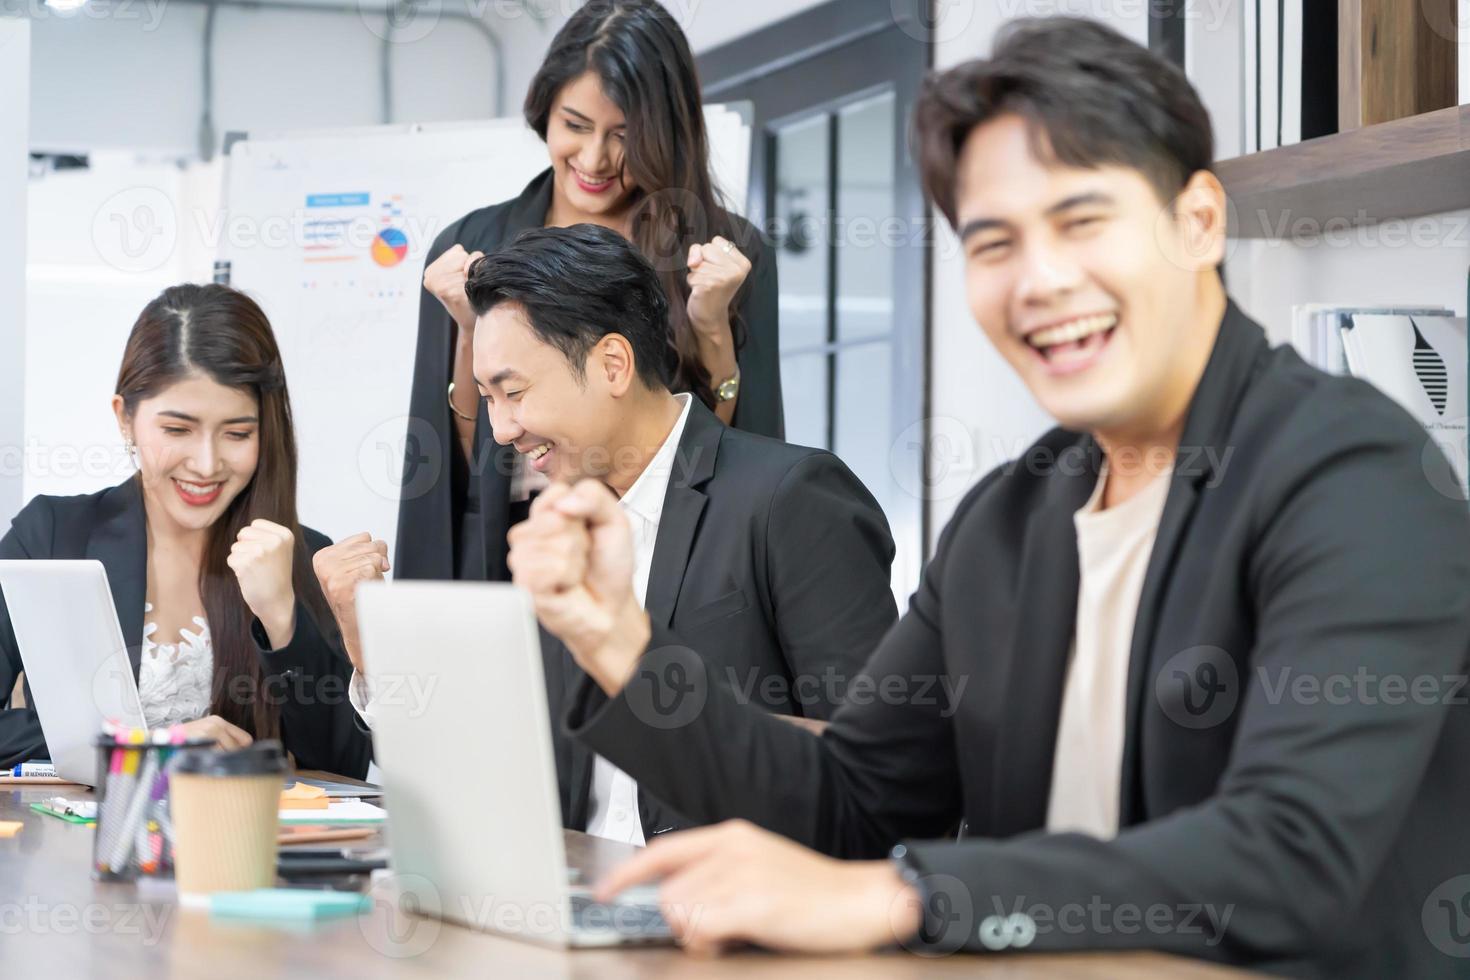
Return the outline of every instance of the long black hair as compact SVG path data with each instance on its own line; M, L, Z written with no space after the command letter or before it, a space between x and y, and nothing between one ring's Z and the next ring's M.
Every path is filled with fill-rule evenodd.
M281 356L267 317L251 298L226 286L186 284L167 288L142 310L128 337L115 391L122 398L126 417L133 418L138 404L191 375L203 374L222 386L247 392L259 402L259 450L257 467L250 481L210 528L199 574L199 588L212 638L214 661L210 711L260 739L280 736L278 704L262 688L264 676L251 634L252 614L226 561L240 530L259 517L288 528L296 539L292 574L295 593L320 624L332 622L314 574L296 510L297 452Z
M565 85L591 70L598 76L605 95L624 113L627 123L623 169L637 188L634 195L630 237L655 267L669 300L672 337L680 359L673 390L693 392L712 408L715 403L712 380L700 360L696 338L687 315L687 255L691 244L702 244L719 235L746 247L711 177L700 84L686 36L669 12L654 0L589 0L558 32L528 91L523 111L528 124L545 140L554 101ZM738 306L750 284L749 277L731 301L730 318L737 348L744 343L745 326L738 316Z

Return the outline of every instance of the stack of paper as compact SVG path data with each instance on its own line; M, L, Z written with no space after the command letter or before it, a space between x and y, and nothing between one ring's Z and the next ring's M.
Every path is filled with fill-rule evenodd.
M384 821L387 815L385 810L377 806L358 800L332 800L326 809L279 809L279 816L281 824L334 824L379 823Z

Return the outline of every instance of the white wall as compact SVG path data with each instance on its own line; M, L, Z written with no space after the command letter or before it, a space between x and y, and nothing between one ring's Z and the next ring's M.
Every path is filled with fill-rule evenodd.
M132 472L109 404L126 337L140 310L164 287L182 281L208 281L214 253L199 230L219 200L218 163L189 170L170 163L137 163L129 153L94 154L90 170L53 173L31 181L27 197L32 214L46 217L30 223L27 248L28 313L24 355L26 411L23 500L40 493L83 494L115 484Z
M23 358L26 309L25 271L28 120L27 103L30 57L30 22L0 17L0 89L16 108L0 113L0 213L6 217L0 224L0 334L7 356L0 356L0 526L8 527L9 518L23 500L23 468L16 452L24 437L23 401L26 381Z
M33 3L35 50L32 97L33 149L82 152L110 148L142 149L157 154L193 154L197 149L202 108L204 6L182 0L143 0L110 6L95 2L68 14ZM305 129L382 123L380 67L387 27L380 0L349 0L346 13L314 8L307 3L299 12L221 5L215 22L213 122L217 140L228 130ZM472 14L500 38L505 57L505 114L517 115L527 86L555 32L581 3L577 0L443 0L391 33L393 122L481 119L494 115L496 66L490 45L479 29L452 14ZM699 52L823 2L818 0L665 0Z
M143 150L156 155L191 155L197 152L202 108L204 7L193 3L138 0L107 16L93 15L93 7L62 15L35 3L32 148L46 151ZM217 143L228 130L320 128L381 123L382 15L369 9L281 11L220 6L214 30L214 82L213 117ZM433 121L481 118L493 116L495 64L491 48L474 26L441 16L422 37L410 22L391 48L394 121ZM507 47L524 46L517 32L536 32L528 17L506 22ZM521 96L507 91L507 108L514 112Z

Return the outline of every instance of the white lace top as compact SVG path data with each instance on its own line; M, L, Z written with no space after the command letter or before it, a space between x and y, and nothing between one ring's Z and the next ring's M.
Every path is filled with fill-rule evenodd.
M201 617L192 617L199 629L197 633L184 628L179 629L179 643L156 642L153 637L158 628L156 623L145 621L138 685L145 722L150 729L199 719L208 713L213 672L213 654L208 623ZM153 611L152 603L145 603L145 614Z

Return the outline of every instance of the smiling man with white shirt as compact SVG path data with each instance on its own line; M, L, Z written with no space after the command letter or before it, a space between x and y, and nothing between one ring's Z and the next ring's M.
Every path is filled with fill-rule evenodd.
M621 235L597 225L530 230L471 268L466 290L477 317L473 368L497 443L515 446L532 472L552 482L542 499L552 499L578 480L594 478L615 494L632 534L629 575L639 607L678 638L692 663L694 650L763 708L777 714L824 722L897 613L889 584L893 546L884 515L869 492L836 456L727 428L694 396L670 392L677 357L669 328L666 298L650 263ZM641 791L630 777L572 740L552 724L565 826L633 843L692 822ZM387 571L386 547L360 534L315 563L357 669L361 673L352 596L357 582ZM583 675L562 643L543 631L542 642L552 719L559 719ZM650 722L674 729L692 720L697 704L646 705ZM369 725L372 720L372 678L356 674L351 700ZM518 581L536 581L553 563L540 559L512 563ZM543 534L544 521L513 526L511 543ZM685 665L677 656L648 666L676 679Z

